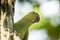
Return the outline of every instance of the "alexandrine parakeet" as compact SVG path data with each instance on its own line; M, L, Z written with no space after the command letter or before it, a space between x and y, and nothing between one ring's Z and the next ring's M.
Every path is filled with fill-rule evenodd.
M15 30L18 34L19 35L20 35L21 40L27 40L28 36L27 38L28 34L28 30L30 26L31 25L36 22L39 22L40 18L39 14L38 14L35 12L31 12L29 13L20 20L14 24L14 28Z
M59 6L59 2L57 1L49 1L42 3L40 6L40 17L41 15L39 23L36 23L32 25L29 29L29 40L60 40L60 17ZM39 9L39 8L38 7L38 9Z

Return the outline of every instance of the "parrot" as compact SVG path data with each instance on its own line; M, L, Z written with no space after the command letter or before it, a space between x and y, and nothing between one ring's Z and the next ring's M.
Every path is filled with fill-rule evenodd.
M30 26L29 31L29 36L28 40L60 40L60 18L59 5L59 1L55 1L51 0L52 1L48 1L41 4L40 7L36 8L39 9L40 15L40 21L37 23L31 25L33 26Z
M40 19L40 17L38 13L34 12L29 12L29 13L18 21L14 24L14 29L18 34L19 36L20 34L19 38L20 36L21 40L27 40L28 36L28 30L30 26L31 25L35 23L38 23Z

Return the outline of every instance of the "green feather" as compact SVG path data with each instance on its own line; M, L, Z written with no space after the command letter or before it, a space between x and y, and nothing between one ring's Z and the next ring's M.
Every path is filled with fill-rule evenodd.
M35 21L37 16L40 16L35 12L31 12L29 13L20 20L14 24L14 28L20 36L22 40L23 40L25 35L28 30L29 26L33 24ZM27 39L26 38L26 40L27 40Z

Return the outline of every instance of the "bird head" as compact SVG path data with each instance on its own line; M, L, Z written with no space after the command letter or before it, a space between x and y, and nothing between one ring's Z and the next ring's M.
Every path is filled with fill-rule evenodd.
M30 12L30 14L29 12L27 16L29 17L26 17L27 21L30 21L28 22L34 23L39 22L40 18L39 14L35 12Z

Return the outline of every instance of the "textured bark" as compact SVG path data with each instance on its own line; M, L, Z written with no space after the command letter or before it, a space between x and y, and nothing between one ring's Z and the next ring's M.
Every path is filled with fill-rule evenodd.
M14 15L14 6L15 0L0 0L0 40L14 40L14 36L13 38L14 34L14 27L13 29L14 25L13 27L14 23L13 17Z

